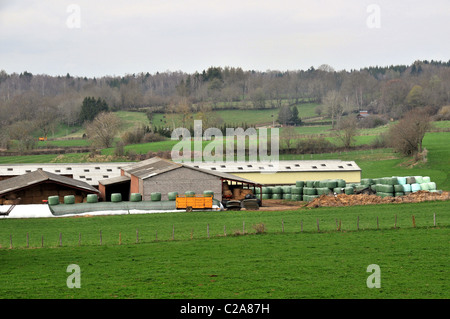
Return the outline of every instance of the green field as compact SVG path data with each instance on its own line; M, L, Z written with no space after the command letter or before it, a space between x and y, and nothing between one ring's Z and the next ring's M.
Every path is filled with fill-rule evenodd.
M0 294L2 298L161 298L169 299L188 298L260 299L349 298L449 298L448 245L450 218L447 201L412 204L393 204L339 208L304 209L294 211L272 212L262 211L177 213L69 218L0 220L2 231L0 239ZM67 267L70 263L79 265L81 272L81 289L70 289L66 287ZM381 289L370 289L366 287L367 265L379 264L381 272ZM267 228L265 234L256 234L252 226L263 222ZM336 219L341 220L342 231L336 231ZM412 215L416 216L416 229L412 225ZM62 233L62 247L59 247L59 233ZM139 242L136 244L136 230L139 230ZM13 241L13 250L9 248L11 234ZM31 247L26 248L26 233ZM78 243L80 232L82 236L81 247ZM435 212L437 225L432 225ZM206 236L208 224L211 237ZM395 214L398 222L394 230ZM379 216L379 230L375 222ZM102 233L102 246L100 242L100 229ZM316 228L319 219L320 233ZM44 248L40 247L44 236ZM176 235L172 241L173 228ZM360 225L357 231L357 217ZM246 235L242 235L244 226Z

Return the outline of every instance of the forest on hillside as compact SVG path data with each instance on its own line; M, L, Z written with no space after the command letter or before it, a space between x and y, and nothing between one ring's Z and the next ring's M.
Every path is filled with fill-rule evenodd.
M427 107L434 116L445 106L450 105L450 59L448 62L434 61L416 61L410 65L395 65L383 67L376 66L355 70L336 71L330 65L322 65L317 68L311 67L307 70L283 71L268 70L264 71L244 70L238 67L210 67L203 71L190 74L179 71L172 72L128 74L123 76L105 76L98 78L76 77L71 75L55 76L26 72L9 74L0 70L0 142L25 134L24 130L40 129L45 136L51 126L60 123L70 126L83 124L84 118L80 116L83 102L86 98L99 99L108 111L129 110L142 110L159 113L197 112L201 110L230 109L242 108L251 109L281 108L282 105L297 105L301 103L318 103L316 114L332 115L326 107L337 104L341 111L349 113L364 110L398 120L406 111L419 107ZM448 116L448 112L440 116Z

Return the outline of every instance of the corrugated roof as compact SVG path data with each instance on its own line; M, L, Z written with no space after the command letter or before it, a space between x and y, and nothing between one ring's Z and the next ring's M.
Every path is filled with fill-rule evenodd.
M264 173L287 172L299 172L330 171L361 171L360 167L353 161L329 160L284 160L286 161L260 162L226 162L210 163L206 162L197 163L195 162L183 163L187 166L218 172L233 173Z
M39 169L35 171L25 174L7 179L0 182L0 195L24 188L35 184L47 181L52 181L72 187L96 193L100 192L97 189L86 183L72 178L59 175L48 172Z
M243 178L223 172L209 170L201 168L174 162L164 159L157 157L153 157L153 158L134 164L128 166L123 168L124 171L128 173L138 177L142 179L146 179L159 174L183 167L199 171L211 175L221 178L240 182L254 184L259 185L259 183Z
M127 176L120 176L111 178L107 179L97 181L99 182L99 184L105 185L103 186L114 184L126 182L131 180L131 178Z

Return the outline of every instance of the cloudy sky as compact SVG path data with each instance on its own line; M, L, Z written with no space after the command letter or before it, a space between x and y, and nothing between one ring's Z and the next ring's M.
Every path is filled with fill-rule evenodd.
M450 57L450 0L444 0L313 0L279 0L275 1L255 0L97 0L93 1L77 0L24 0L18 1L0 0L0 69L10 73L27 71L36 74L87 76L121 75L143 72L153 73L168 71L200 72L211 66L241 67L245 70L296 70L328 64L337 70L347 70L376 65L409 64L419 59L448 61Z

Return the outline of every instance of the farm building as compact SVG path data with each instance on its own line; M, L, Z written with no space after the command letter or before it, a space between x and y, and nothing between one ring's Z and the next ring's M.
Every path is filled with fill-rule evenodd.
M59 196L62 203L65 196L74 195L76 204L84 201L88 194L98 194L98 190L85 182L68 177L44 171L38 170L18 176L6 179L0 182L0 204L42 204L43 200L47 200L49 196Z
M96 187L99 180L120 176L120 166L129 165L129 163L42 163L40 164L4 164L0 165L0 181L10 178L23 175L40 169L44 171L72 178L83 181L92 186Z
M104 201L109 201L112 193L119 192L126 198L132 193L141 193L143 200L151 200L151 193L161 193L161 200L168 200L168 193L173 192L183 195L190 191L196 194L203 194L204 191L210 191L214 192L214 198L220 201L225 197L232 195L237 199L246 191L238 192L243 189L251 189L254 194L257 187L263 187L259 183L240 177L222 172L210 170L206 170L178 163L156 157L137 163L122 167L120 177L113 178L99 181L99 186L100 196Z
M226 162L218 163L185 163L185 165L209 171L220 172L226 173L258 183L266 185L285 185L294 184L298 181L336 179L342 179L349 183L359 183L361 179L361 168L353 161L329 160L292 160L294 161L265 162L234 162L230 163Z

